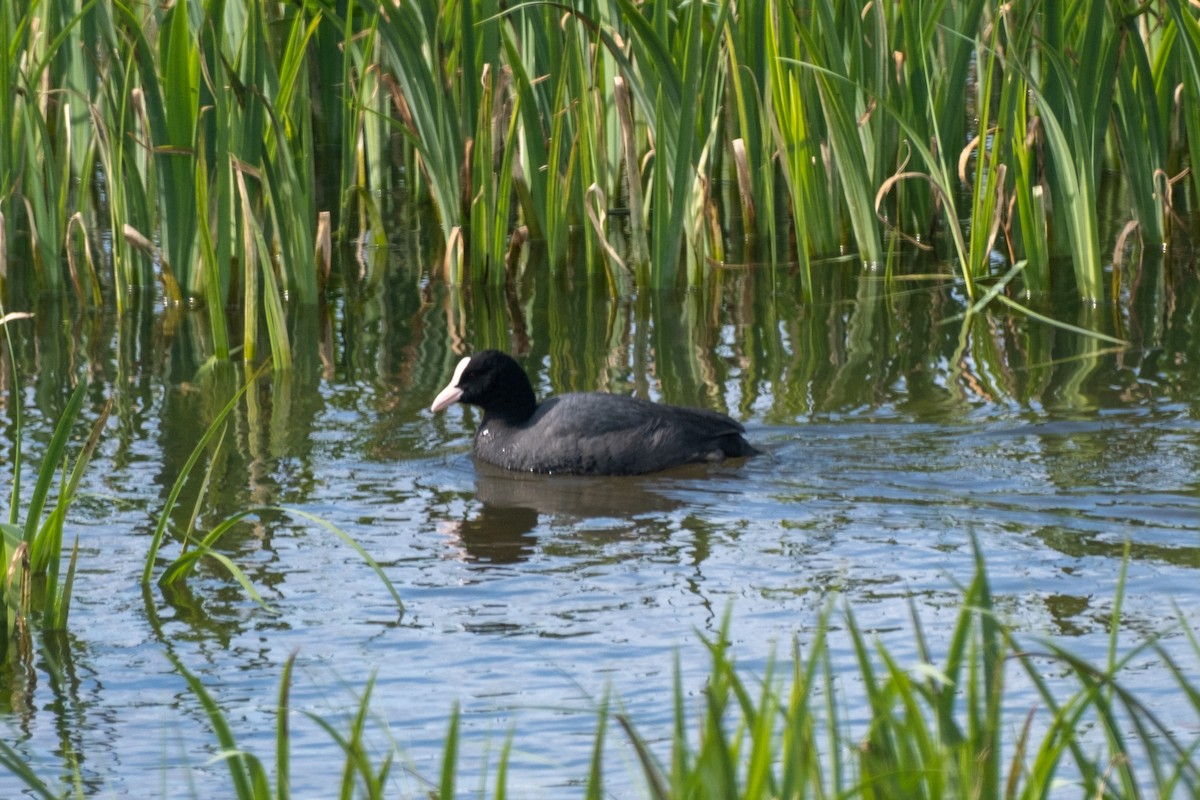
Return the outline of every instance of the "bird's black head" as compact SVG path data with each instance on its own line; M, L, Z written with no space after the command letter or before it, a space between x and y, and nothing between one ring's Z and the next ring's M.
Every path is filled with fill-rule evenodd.
M537 405L535 396L527 375L511 356L496 350L484 350L460 361L449 385L438 394L431 407L431 411L439 411L456 402L476 405L484 410L486 416L496 416L512 422L523 422L533 415Z

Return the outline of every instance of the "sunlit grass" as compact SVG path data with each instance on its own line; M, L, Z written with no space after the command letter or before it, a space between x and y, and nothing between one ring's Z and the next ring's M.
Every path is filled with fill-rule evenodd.
M937 253L973 299L1022 259L1028 271L1006 296L1070 289L1089 305L1117 295L1105 258L1165 246L1195 225L1180 211L1193 204L1200 182L1181 180L1200 140L1200 29L1195 8L1177 0L1125 9L1052 3L1030 10L989 0L865 5L824 0L773 0L759 5L641 3L607 0L578 4L411 1L383 11L372 2L110 4L1 0L0 41L8 49L0 89L15 101L0 110L0 247L33 265L33 284L56 292L73 286L90 305L106 290L123 311L130 293L158 281L168 302L204 304L217 359L262 357L261 334L281 368L294 347L280 321L285 304L317 302L326 282L315 261L322 213L345 241L386 244L388 195L401 183L410 201L431 207L440 227L429 269L451 283L508 283L528 269L606 271L610 294L707 282L732 240L743 258L776 266L840 255L879 266L889 258L893 232ZM1128 208L1114 232L1101 230L1097 202L1100 175L1120 171ZM722 214L716 187L733 184L737 214ZM328 175L337 186L319 202Z

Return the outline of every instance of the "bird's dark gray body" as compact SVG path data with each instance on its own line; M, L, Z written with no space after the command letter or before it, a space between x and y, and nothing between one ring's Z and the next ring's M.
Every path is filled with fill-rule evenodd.
M669 406L631 397L599 393L564 394L542 402L529 420L517 423L486 414L475 435L474 454L482 460L505 469L529 472L622 475L655 472L685 463L719 461L727 457L749 456L757 452L743 440L744 427L725 415L712 411Z
M474 454L481 460L504 469L527 472L583 474L626 475L654 472L687 463L720 461L725 458L750 456L759 452L743 438L744 428L732 418L714 411L665 405L637 398L601 393L565 394L537 403L527 376L514 359L500 351L489 350L461 360L449 385L434 399L431 409L437 412L456 402L478 405L485 413L474 439Z

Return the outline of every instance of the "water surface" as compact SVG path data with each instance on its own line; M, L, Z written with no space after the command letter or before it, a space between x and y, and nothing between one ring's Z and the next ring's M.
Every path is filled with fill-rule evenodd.
M1020 631L1059 638L1074 651L1101 664L1125 547L1130 553L1120 641L1127 648L1158 632L1185 672L1200 666L1175 624L1179 612L1196 627L1195 583L1200 562L1200 337L1198 288L1149 274L1116 311L1047 306L1043 312L1130 342L1125 349L1006 313L960 318L965 304L951 281L901 285L838 263L820 274L813 302L801 303L796 277L767 269L720 273L704 293L660 293L609 304L601 284L575 274L494 294L443 289L401 269L376 286L345 285L329 307L295 311L296 367L259 383L237 410L208 488L193 474L175 511L169 557L198 502L202 530L247 507L286 506L318 515L350 535L377 560L404 599L403 614L363 558L326 529L280 511L264 510L223 540L221 550L242 568L275 613L260 608L216 562L206 562L182 590L143 589L138 582L157 514L200 433L246 377L240 367L207 363L203 315L147 307L125 319L75 317L66 300L41 300L36 320L16 329L28 452L35 462L76 378L92 379L80 438L110 396L115 408L68 524L82 546L68 637L6 668L2 705L6 735L42 776L69 775L73 758L88 796L228 795L227 773L200 705L167 653L200 678L224 709L240 745L273 764L276 697L283 663L296 654L292 708L328 719L343 731L372 679L369 734L376 762L395 747L394 796L418 795L437 775L451 707L462 710L461 788L473 791L511 734L510 790L517 797L560 797L585 781L599 702L611 694L652 741L668 746L674 669L697 708L709 663L701 638L715 638L727 613L732 654L749 675L810 641L829 602L836 597L906 665L915 665L910 599L938 655L974 569L973 541L984 554L998 604ZM512 475L473 462L469 450L478 411L456 407L435 417L427 407L463 352L496 346L519 355L539 393L599 389L724 410L745 422L762 458L633 478ZM327 734L302 713L292 713L293 796L331 796L339 784L342 759ZM1147 652L1126 680L1176 731L1195 731L1164 665ZM610 738L606 782L617 797L640 788L633 756L615 732ZM843 681L848 716L866 723L852 668ZM853 655L835 614L834 663L852 666ZM1008 698L1018 719L1036 700L1018 685ZM19 794L15 778L0 775L0 796Z

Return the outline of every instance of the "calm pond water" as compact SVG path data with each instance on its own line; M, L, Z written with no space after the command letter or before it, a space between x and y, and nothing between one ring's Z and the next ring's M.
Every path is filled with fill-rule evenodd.
M259 384L238 410L206 491L198 468L176 509L170 558L199 498L202 529L243 508L283 505L320 516L349 534L379 562L407 605L403 615L363 558L326 529L294 516L266 510L229 534L221 546L278 614L266 613L214 562L206 562L182 591L143 590L138 582L157 516L196 439L244 378L240 368L206 365L202 315L146 306L125 319L78 315L62 299L37 303L37 318L14 327L23 380L26 450L35 462L77 377L92 380L79 439L111 396L115 409L68 522L82 549L66 642L9 665L0 683L3 732L40 775L70 783L70 752L87 796L229 796L228 775L202 709L167 653L200 678L224 709L240 744L273 765L274 711L282 665L297 654L292 705L344 730L371 678L369 735L377 763L393 744L398 754L389 796L417 796L437 775L451 707L462 709L461 788L473 791L511 731L510 790L519 797L578 796L590 756L598 702L611 690L647 737L667 748L675 659L686 695L697 704L710 663L700 638L715 636L728 610L732 653L747 674L762 674L770 657L810 641L823 608L836 596L906 665L917 665L907 601L912 598L938 658L973 568L972 537L983 549L998 602L1018 629L1063 640L1074 652L1102 664L1124 545L1131 545L1122 647L1159 631L1184 671L1200 672L1175 615L1200 626L1200 291L1147 267L1120 309L1043 308L1060 319L1131 341L1126 350L1003 312L962 321L963 299L952 282L894 282L842 263L818 267L814 302L800 303L795 275L752 269L719 273L706 293L662 293L609 304L599 283L569 274L495 293L454 293L412 269L398 268L373 285L343 285L330 307L295 313L296 367ZM462 353L492 345L519 354L539 393L599 389L719 409L741 419L767 455L749 461L622 479L509 475L475 465L468 453L478 411L456 407L435 417L427 407ZM299 712L292 716L293 796L332 797L340 784L341 752L316 724ZM1164 663L1146 651L1125 678L1151 708L1190 740L1199 723L1181 708ZM619 734L611 733L605 776L615 797L641 792L633 755ZM846 714L861 724L865 711L850 668L844 681ZM1018 686L1009 696L1017 722L1036 699ZM850 642L834 632L834 662L851 667ZM0 774L0 797L22 794L16 778ZM14 435L10 402L4 442Z

